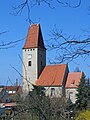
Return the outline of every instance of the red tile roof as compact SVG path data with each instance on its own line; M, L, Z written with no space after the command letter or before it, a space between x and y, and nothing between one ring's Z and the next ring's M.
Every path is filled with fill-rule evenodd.
M70 72L68 75L66 84L66 88L77 88L77 86L79 83L83 73L81 72Z
M63 82L65 76L66 68L67 70L67 65L65 64L62 64L58 65L46 66L42 72L39 78L39 79L36 80L35 85L40 86L61 86Z
M6 107L12 107L16 106L16 102L12 102L10 103L4 103L2 104Z
M17 91L14 93L7 93L10 95L20 94L21 92L21 86L6 86L2 89L8 91Z
M28 32L28 33L25 44L23 48L23 49L34 48L40 47L45 49L42 35L41 31L40 24L32 24L29 29Z

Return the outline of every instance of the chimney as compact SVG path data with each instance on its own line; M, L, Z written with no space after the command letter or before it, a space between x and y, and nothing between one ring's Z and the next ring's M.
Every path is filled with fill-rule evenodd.
M16 79L16 86L18 86L18 79Z

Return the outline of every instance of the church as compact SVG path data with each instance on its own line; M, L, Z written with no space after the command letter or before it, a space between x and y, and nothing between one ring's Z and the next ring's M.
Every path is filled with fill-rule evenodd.
M76 100L76 96L75 95L77 91L77 86L79 83L83 73L81 72L69 72L69 69L67 64L62 64L48 65L47 67L46 62L46 49L44 45L44 42L41 29L40 24L32 24L28 30L28 32L24 46L22 50L22 62L23 60L22 70L23 74L22 72L23 79L22 77L22 90L24 94L28 94L29 91L32 91L33 87L32 84L37 85L35 86L40 86L44 87L46 91L46 95L52 97L58 97L65 96L67 100L69 97L74 104Z

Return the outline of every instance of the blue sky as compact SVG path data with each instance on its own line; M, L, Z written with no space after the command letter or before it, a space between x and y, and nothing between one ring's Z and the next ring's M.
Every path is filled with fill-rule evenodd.
M82 3L80 7L75 9L73 8L61 7L61 5L54 2L55 9L53 9L49 8L46 4L41 4L41 6L36 6L31 9L31 11L30 16L33 22L36 23L40 22L43 36L44 40L48 40L50 38L49 33L55 25L60 29L62 29L64 33L65 33L68 35L77 35L75 36L84 35L84 34L81 29L89 29L90 27L90 17L88 9L88 6L89 2L87 1L83 3ZM6 42L13 41L26 37L28 31L29 25L28 21L26 21L27 17L26 11L23 11L21 15L15 16L11 15L11 13L15 12L12 10L12 6L14 6L18 4L17 0L11 0L13 1L7 0L9 1L3 0L0 3L0 32L7 31L9 31L5 34L0 35L0 42L2 41ZM13 69L12 70L11 65L15 67L21 74L22 72L22 65L21 61L18 56L19 54L22 58L22 48L24 44L25 40L24 38L19 44L12 48L3 50L1 48L0 51L0 84L9 85L11 85L11 81L14 85L16 79L18 79L20 83L21 82L21 78L17 72ZM90 67L89 58L85 59L87 60L79 59L76 60L76 61L69 63L69 69L70 71L74 71L76 67L79 67L81 71L84 71L87 77L90 77L90 70L89 72ZM47 64L49 64L48 59L50 59L56 55L53 52L47 51Z

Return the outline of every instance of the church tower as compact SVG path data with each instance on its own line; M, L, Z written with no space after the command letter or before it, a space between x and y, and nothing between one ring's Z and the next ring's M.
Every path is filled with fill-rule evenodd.
M40 24L32 24L29 29L28 32L28 33L25 44L22 50L23 52L23 59L22 57L23 65L22 70L23 74L22 83L22 89L24 93L27 93L32 90L33 86L32 88L32 84L34 84L36 79L37 80L39 77L39 76L46 65L46 49L44 45L42 34L40 26Z

